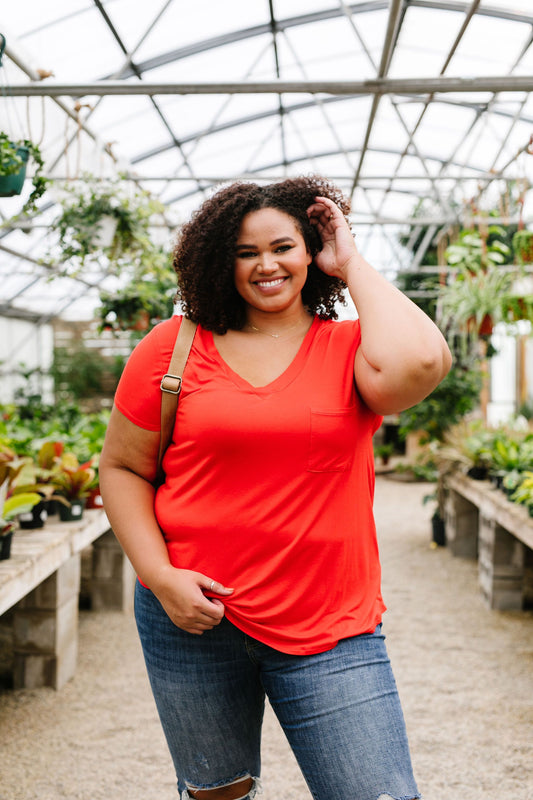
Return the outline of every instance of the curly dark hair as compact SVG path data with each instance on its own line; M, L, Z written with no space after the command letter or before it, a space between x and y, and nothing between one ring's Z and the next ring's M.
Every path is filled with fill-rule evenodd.
M272 208L282 211L293 218L313 259L322 246L318 233L309 221L306 211L315 201L315 196L324 196L334 201L346 217L350 209L349 203L338 188L326 179L318 176L292 178L263 186L246 182L237 182L223 188L206 200L181 229L173 254L173 265L178 278L179 289L175 300L181 300L184 313L193 321L198 323L205 329L224 334L228 329L241 330L246 322L246 306L234 285L234 271L236 244L242 219L248 213L265 208ZM342 280L327 275L315 265L314 259L309 266L307 279L302 291L302 300L307 310L323 319L336 319L335 302L344 302L342 293L345 285Z

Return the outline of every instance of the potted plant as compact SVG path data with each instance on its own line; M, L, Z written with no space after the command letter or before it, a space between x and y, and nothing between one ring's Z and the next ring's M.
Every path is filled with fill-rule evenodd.
M54 467L64 448L62 442L48 441L41 445L35 460L28 458L17 477L15 484L16 491L38 493L40 500L32 509L23 513L19 517L19 526L23 529L39 528L43 527L49 515L55 511L59 504L69 507L66 499L55 492L55 486L53 481Z
M512 239L512 244L516 261L521 265L533 264L533 232L524 228L516 231Z
M389 462L390 458L394 452L394 444L390 442L388 443L382 443L374 447L374 453L375 457L380 459L380 463L386 466Z
M464 336L489 336L492 332L493 326L504 319L504 308L507 308L513 277L511 272L492 266L486 269L466 269L459 271L449 283L439 288L440 325L445 330L455 331Z
M468 421L463 420L446 431L442 442L437 444L435 451L435 455L439 465L439 470L455 470L460 469L470 477L482 480L486 479L491 461L490 452L494 433L486 428L482 420L477 419Z
M166 282L149 274L138 280L132 280L130 284L122 290L116 293L102 292L100 296L100 305L97 311L99 322L99 330L110 330L116 332L127 330L145 332L158 322L171 316L173 309L173 297L176 291L175 279L169 272Z
M149 228L154 216L163 214L164 206L152 198L149 193L133 189L131 183L119 180L98 180L89 175L65 186L60 202L61 212L54 225L58 234L60 254L59 259L62 263L69 263L78 269L88 260L100 260L104 255L119 273L124 266L149 267L157 249L150 239Z
M533 434L503 429L495 432L491 441L487 447L487 456L489 460L489 477L497 488L503 488L503 482L506 475L512 472L522 472L533 469Z
M497 226L490 226L488 230L489 237L483 238L478 231L462 231L457 242L449 246L444 255L449 266L455 268L455 273L450 273L448 281L445 285L437 285L438 297L439 321L442 328L468 336L487 336L491 334L493 326L503 318L503 305L512 285L513 277L511 271L498 269L509 258L510 248L504 243L505 231Z
M35 492L18 491L13 487L17 477L26 463L27 459L21 459L7 446L1 444L0 449L0 560L4 560L10 557L12 536L15 529L15 521L20 514L28 512L41 500L41 496Z
M58 494L66 500L66 505L60 504L59 509L60 520L67 521L81 519L86 501L95 478L95 470L91 465L93 460L80 464L73 453L63 452L60 458L56 459L52 480Z
M9 197L21 194L26 175L27 164L31 158L35 165L35 169L32 179L33 189L22 210L23 213L30 213L36 211L36 203L45 191L48 181L42 174L44 167L42 155L39 146L27 139L14 141L4 132L0 130L0 196Z
M525 471L522 475L520 482L508 499L512 501L523 505L527 508L529 515L533 517L533 471Z

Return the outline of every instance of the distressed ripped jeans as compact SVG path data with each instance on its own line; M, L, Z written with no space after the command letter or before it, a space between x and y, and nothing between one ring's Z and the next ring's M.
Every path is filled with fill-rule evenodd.
M189 798L189 790L212 789L252 777L255 782L245 798L254 798L259 785L261 728L266 695L289 741L314 800L378 800L381 796L402 800L420 797L413 776L404 720L380 625L372 633L343 639L332 650L309 656L286 655L248 637L227 620L199 637L180 630L170 621L156 597L137 581L135 604L136 618L149 678L183 798Z

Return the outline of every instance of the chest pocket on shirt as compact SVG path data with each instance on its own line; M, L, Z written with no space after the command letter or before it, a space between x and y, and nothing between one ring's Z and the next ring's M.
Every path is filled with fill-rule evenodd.
M348 470L352 465L356 443L356 433L357 427L355 407L341 409L323 410L310 410L310 431L307 470L313 472L336 472Z

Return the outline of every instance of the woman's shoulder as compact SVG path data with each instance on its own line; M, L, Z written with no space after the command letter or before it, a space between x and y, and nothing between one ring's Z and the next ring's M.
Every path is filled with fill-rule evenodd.
M317 336L335 340L336 341L344 341L348 342L359 341L360 337L360 325L358 319L328 320L324 320L318 319L317 330Z
M159 356L164 357L168 351L172 352L175 340L182 320L182 316L175 315L155 325L140 341L136 346L134 352L137 357L142 355L149 358Z

